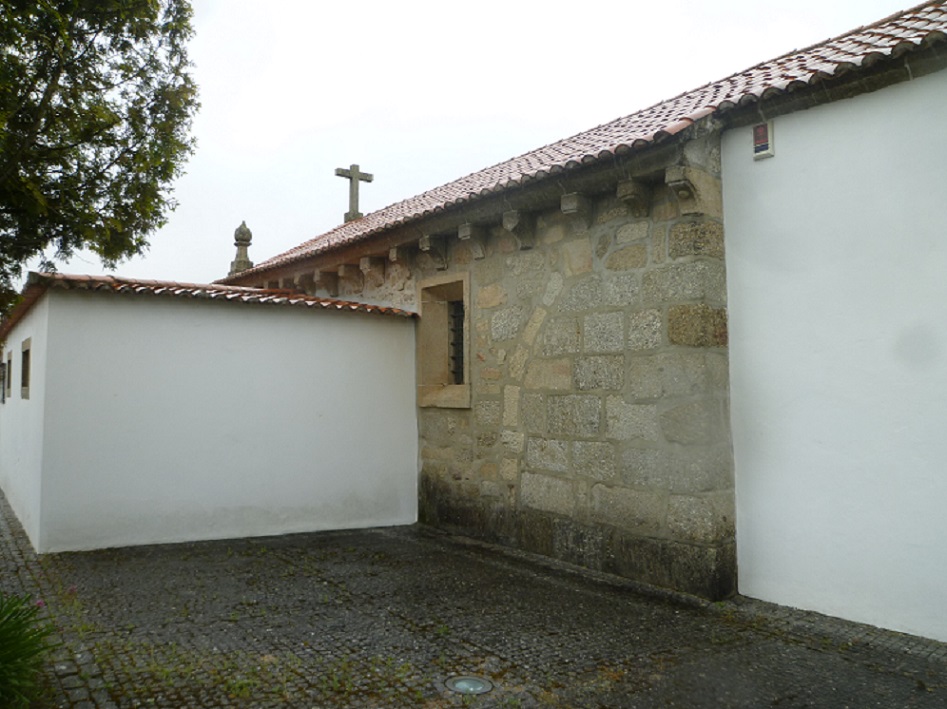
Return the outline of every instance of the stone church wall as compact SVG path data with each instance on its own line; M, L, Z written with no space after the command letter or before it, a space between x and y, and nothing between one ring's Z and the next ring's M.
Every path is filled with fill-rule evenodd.
M512 233L496 222L475 238L444 237L440 253L399 248L371 282L370 268L338 282L339 296L413 307L424 283L449 281L452 275L469 280L467 312L469 408L420 407L420 516L423 521L644 582L715 599L735 591L733 466L729 431L726 284L716 134L685 148L683 167L671 167L654 190L644 216L616 197L614 182L608 193L558 204L533 214L527 228Z

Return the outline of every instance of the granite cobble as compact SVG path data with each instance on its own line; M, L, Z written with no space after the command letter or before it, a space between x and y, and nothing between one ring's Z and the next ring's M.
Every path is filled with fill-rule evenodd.
M943 707L947 701L947 645L748 599L708 604L681 596L652 594L627 581L416 526L127 548L36 557L4 499L0 499L0 591L33 595L58 629L60 642L45 667L46 695L37 707L103 708L108 707L700 707ZM447 679L470 674L488 678L495 687L485 695L463 697L447 688Z

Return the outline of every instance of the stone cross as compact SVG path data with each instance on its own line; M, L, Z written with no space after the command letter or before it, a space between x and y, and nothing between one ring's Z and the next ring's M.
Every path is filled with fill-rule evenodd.
M371 182L373 179L373 175L360 172L359 165L353 163L349 169L339 168L335 169L335 175L344 177L350 181L349 192L349 210L344 217L345 222L353 221L363 216L358 210L359 181Z

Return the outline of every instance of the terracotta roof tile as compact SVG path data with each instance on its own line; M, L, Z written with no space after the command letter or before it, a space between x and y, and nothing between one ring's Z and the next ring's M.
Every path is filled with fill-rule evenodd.
M218 284L199 284L149 280L139 280L109 276L70 275L55 273L29 273L22 300L0 324L0 343L13 327L48 289L81 290L131 295L132 294L195 299L301 307L349 312L359 312L406 317L413 317L413 313L400 309L306 295L288 290L264 289Z
M805 49L797 50L627 116L471 174L338 227L260 264L242 275L268 270L353 243L385 230L510 187L643 147L666 136L674 135L704 116L800 87L871 64L881 58L896 56L925 44L947 40L947 8L942 0L926 3Z

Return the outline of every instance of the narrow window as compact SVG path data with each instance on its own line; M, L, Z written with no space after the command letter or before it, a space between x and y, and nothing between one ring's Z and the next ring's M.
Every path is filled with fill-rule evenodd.
M0 362L0 403L5 403L6 399L6 362Z
M30 380L30 370L31 338L28 338L22 342L21 351L21 366L20 370L21 382L21 398L25 399L29 399Z
M469 316L467 280L465 276L452 275L429 280L420 285L420 317L418 327L418 402L420 407L470 408L469 359L467 355L469 345L468 320Z

